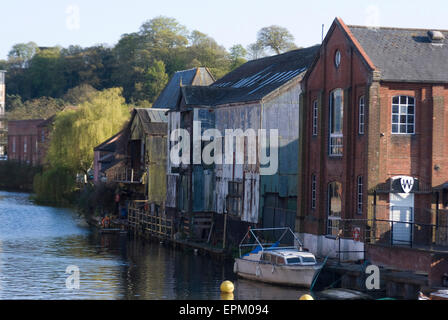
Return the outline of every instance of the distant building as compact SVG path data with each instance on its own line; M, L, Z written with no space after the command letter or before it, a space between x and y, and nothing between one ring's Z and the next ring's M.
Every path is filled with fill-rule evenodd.
M6 94L5 79L5 75L6 71L0 70L0 157L4 156L6 154L7 150L7 127L5 117L5 98Z
M8 159L13 160L32 165L39 165L43 164L44 154L39 152L39 139L41 136L39 133L39 125L44 123L45 119L35 119L31 120L24 120L8 121Z
M114 177L108 176L108 171L122 160L119 154L116 154L118 144L123 136L123 131L121 131L94 148L94 176L93 180L95 184L103 182L113 181Z

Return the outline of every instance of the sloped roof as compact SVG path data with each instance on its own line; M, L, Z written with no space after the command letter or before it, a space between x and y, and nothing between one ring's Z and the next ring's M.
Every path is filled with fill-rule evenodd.
M116 150L117 144L122 136L123 136L123 130L111 137L96 147L95 146L94 151L100 151L111 152L115 152Z
M202 67L187 70L179 71L175 73L159 96L154 103L152 107L154 109L162 108L167 109L174 109L177 105L180 95L180 85L190 85L207 86L214 82L215 80L208 70L207 68Z
M255 101L258 101L273 91L305 72L311 64L319 50L320 46L315 46L307 48L299 49L278 55L250 61L241 66L228 74L208 87L188 86L183 87L183 93L186 103L190 105L204 105L213 106L231 103Z
M380 72L381 79L386 81L423 82L448 82L448 36L448 31L441 31L445 38L438 43L432 43L428 33L429 29L409 29L382 27L377 28L361 26L349 26L348 27L352 34L357 40L375 66Z
M164 131L167 129L164 127L168 122L168 117L166 113L170 109L163 109L141 108L135 108L132 116L129 125L131 125L136 115L138 115L143 128L145 134L152 134L156 132Z

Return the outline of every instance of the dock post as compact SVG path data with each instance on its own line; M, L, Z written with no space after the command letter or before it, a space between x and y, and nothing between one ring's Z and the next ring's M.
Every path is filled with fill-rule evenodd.
M225 249L226 240L226 236L227 222L227 213L225 213L224 216L224 221L223 236L223 249Z

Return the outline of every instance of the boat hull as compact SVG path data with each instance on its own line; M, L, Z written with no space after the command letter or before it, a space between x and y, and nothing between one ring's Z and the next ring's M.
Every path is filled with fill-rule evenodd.
M234 272L239 276L243 278L268 283L309 288L311 286L314 276L322 267L322 265L298 266L280 266L262 262L236 258L234 266Z

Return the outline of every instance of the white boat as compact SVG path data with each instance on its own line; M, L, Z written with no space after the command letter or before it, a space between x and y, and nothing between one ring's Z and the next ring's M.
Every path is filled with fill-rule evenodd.
M294 234L290 228L269 228L267 229L250 229L243 240L240 245L240 257L235 259L234 268L234 272L239 276L246 279L254 280L268 283L286 285L291 286L310 287L316 274L324 265L317 263L315 256L311 253L303 250L303 247L300 241ZM283 231L282 236L274 243L262 243L256 234L260 232L265 232L267 231L276 232ZM281 244L286 234L291 234L295 244L291 246ZM256 248L247 254L241 255L242 249L255 245ZM247 239L251 239L253 243L248 243Z

